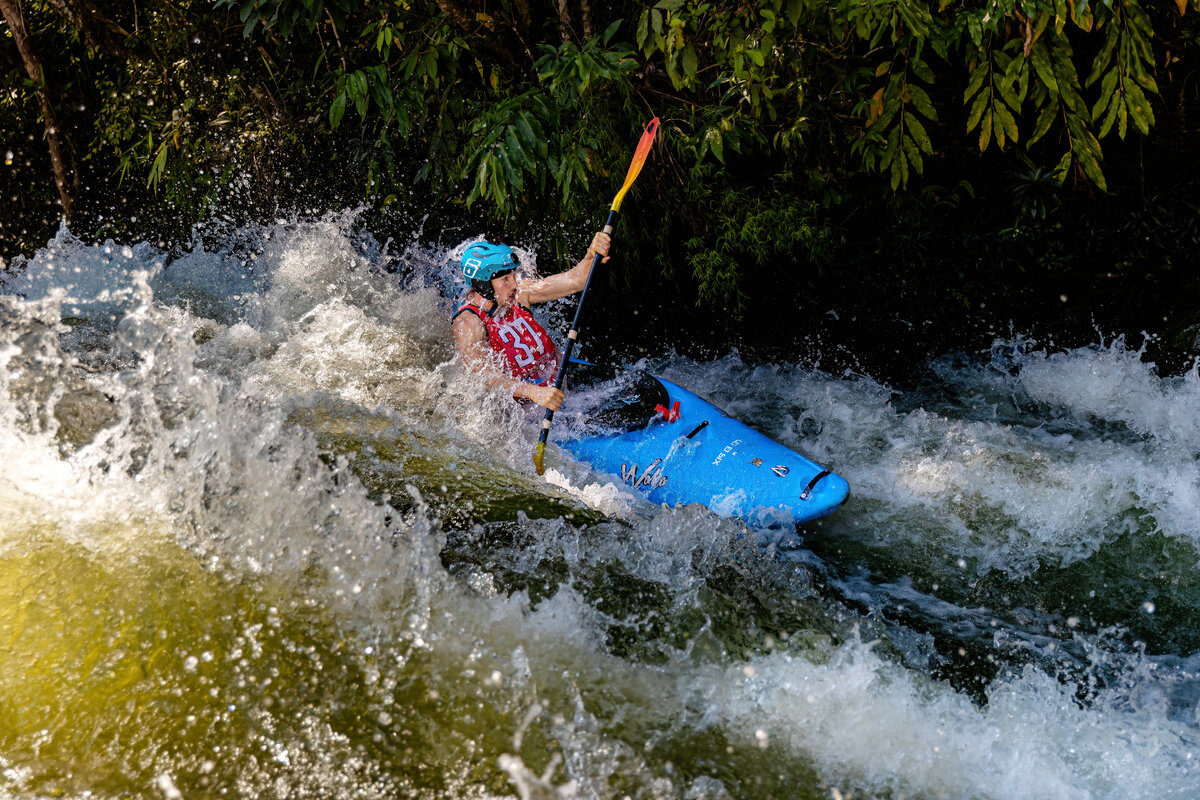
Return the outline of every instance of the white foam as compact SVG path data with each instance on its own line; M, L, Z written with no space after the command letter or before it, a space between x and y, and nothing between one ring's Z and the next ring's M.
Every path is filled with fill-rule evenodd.
M337 218L307 224L291 221L262 230L253 260L199 251L153 270L161 255L144 246L117 257L76 243L29 262L19 274L18 324L45 332L48 305L59 301L68 274L72 298L127 315L108 354L49 349L42 365L56 387L69 375L108 399L116 413L88 442L67 447L55 438L59 424L29 411L52 401L18 386L15 334L0 343L0 526L7 548L39 524L83 538L98 535L97 520L125 521L130 536L170 534L207 566L237 576L266 575L307 587L336 615L337 633L426 649L425 670L502 715L549 703L562 718L546 726L564 752L563 774L534 780L517 760L506 762L528 792L571 785L587 796L606 796L613 776L637 775L648 796L726 796L715 775L669 786L642 742L624 741L647 731L685 738L716 727L748 764L747 751L812 766L829 785L854 796L1184 798L1196 787L1197 729L1163 700L1153 677L1131 672L1123 690L1099 691L1086 707L1075 701L1075 687L1033 668L992 685L985 707L856 641L735 660L716 646L671 653L664 666L606 653L605 632L617 622L567 580L535 607L523 593L498 591L481 567L458 582L440 564L441 535L417 495L404 515L371 500L354 475L288 418L298 407L358 414L385 430L418 433L448 451L484 460L487 468L528 478L535 427L521 410L455 365L443 300L431 289L401 290ZM1016 425L977 406L899 410L890 389L862 376L832 376L796 365L748 367L735 354L711 364L666 358L665 373L849 478L855 497L833 525L881 544L913 543L926 555L952 554L1020 577L1046 562L1066 564L1095 552L1143 511L1165 534L1200 544L1200 503L1194 462L1196 377L1161 380L1128 353L1114 346L1062 355L1024 354L1014 391L1057 410L1072 426ZM581 529L563 520L517 521L533 542L495 556L528 576L547 558L577 577L612 566L663 591L671 611L706 611L698 597L718 568L769 571L771 562L743 539L745 529L702 508L655 508L558 454L564 461L546 474L556 491L619 519ZM461 675L474 662L490 662L488 694ZM1119 423L1133 433L1094 433L1085 417ZM1014 392L1013 377L988 375L989 391ZM803 601L809 586L787 584Z
M823 664L781 652L753 662L753 669L734 664L721 675L686 676L692 707L714 708L736 745L748 747L764 733L772 745L813 760L827 782L847 792L903 796L994 798L1008 800L1056 798L1183 798L1192 796L1200 773L1200 731L1150 713L1122 712L1109 707L1102 695L1091 708L1080 707L1070 687L1033 668L1010 680L993 685L986 708L975 707L967 698L880 659L870 645L851 640Z
M589 507L606 514L627 518L632 514L637 498L610 481L604 483L590 482L578 488L565 474L553 468L547 468L544 475L546 482L563 490L568 496Z
M1017 371L945 366L942 377L965 397L963 406L897 410L888 389L863 376L836 377L790 365L749 367L735 354L708 365L677 358L669 360L665 372L745 421L846 477L851 484L857 533L883 546L921 530L923 544L952 558L968 557L981 573L995 568L1018 578L1046 563L1066 565L1092 555L1107 542L1149 518L1156 530L1200 548L1200 477L1193 460L1200 441L1194 410L1200 385L1195 368L1180 378L1163 379L1118 341L1109 346L1055 354L1019 351ZM996 403L1015 394L1020 402L1054 404L1060 417L1018 425L996 417ZM1090 421L1097 416L1124 424L1149 438L1095 435ZM1064 418L1075 433L1046 430ZM969 402L975 392L984 395L984 402Z

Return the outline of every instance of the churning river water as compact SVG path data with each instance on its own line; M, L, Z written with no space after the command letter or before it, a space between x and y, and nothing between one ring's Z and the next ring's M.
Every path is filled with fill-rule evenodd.
M1061 798L1198 798L1200 790L1200 373L1166 377L1119 338L1068 351L1013 336L984 353L946 354L904 388L798 363L752 363L735 352L704 362L662 351L643 363L848 478L854 494L837 515L799 530L752 530L698 507L655 507L552 446L541 479L530 462L537 429L529 414L460 369L450 343L448 311L458 289L448 254L418 244L381 246L347 214L229 231L186 253L166 253L147 243L87 245L65 233L0 277L0 797L295 798Z

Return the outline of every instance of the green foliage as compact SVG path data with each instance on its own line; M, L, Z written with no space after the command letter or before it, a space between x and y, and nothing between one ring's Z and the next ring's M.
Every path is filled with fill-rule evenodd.
M508 100L485 112L474 124L472 132L481 141L467 159L466 173L474 176L471 191L466 200L468 206L480 197L492 199L500 210L504 210L510 199L516 199L515 194L524 192L527 178L533 188L544 192L548 151L547 137L541 120L552 121L555 117L554 109L540 92L533 91ZM569 189L571 178L577 176L586 185L587 176L579 159L566 169L562 185Z
M632 51L619 47L605 47L616 28L611 26L604 36L590 39L580 47L569 41L558 47L541 45L542 54L535 64L540 85L483 110L472 126L472 151L465 161L464 174L473 176L472 189L466 200L468 205L481 198L491 200L501 212L507 211L512 200L521 199L527 202L543 196L550 185L557 189L563 208L572 208L572 187L587 190L592 175L605 169L593 166L591 154L601 147L595 124L590 126L584 108L587 103L606 102L611 105L627 102L632 92L628 77L636 66ZM597 98L596 86L603 86L611 97Z
M1125 139L1130 118L1145 137L1154 123L1154 115L1145 93L1158 94L1158 86L1152 74L1155 63L1155 56L1151 44L1154 33L1146 13L1137 4L1118 4L1108 25L1103 45L1094 60L1091 72L1086 82L1089 87L1100 81L1100 95L1092 108L1091 121L1101 123L1099 135L1102 139L1110 132L1115 121L1119 121L1118 132L1120 138Z
M232 9L244 25L242 32L244 36L249 36L259 29L273 32L283 39L291 37L297 31L313 31L321 18L327 14L333 19L335 14L342 18L354 5L348 0L251 0L215 0L215 7Z
M877 68L876 75L887 76L886 86L880 88L872 98L867 117L867 135L852 145L853 150L862 154L864 166L890 173L892 190L908 184L910 169L919 175L924 170L923 155L933 155L932 144L922 119L937 123L937 115L929 95L920 83L932 84L935 78L927 63L917 57L909 58L906 54L898 53L900 64L897 68L896 62L885 62Z
M1180 0L1164 9L1140 0L997 0L961 3L927 0L761 0L620 0L607 4L568 3L565 21L555 5L503 0L149 0L136 3L96 2L124 33L99 45L58 9L80 0L27 0L22 6L47 67L46 82L81 184L178 217L173 225L185 231L234 185L252 185L266 208L285 200L289 174L385 205L405 202L514 224L554 218L569 232L591 228L619 183L638 133L650 115L663 118L658 154L635 189L656 212L627 215L625 233L664 267L689 264L704 300L738 306L747 269L769 269L787 257L819 265L827 256L829 226L884 190L901 208L907 191L922 199L926 172L934 182L984 155L1005 174L1032 175L1040 193L1052 182L1060 192L1122 189L1105 156L1135 138L1153 150L1158 129L1179 122L1196 53L1200 0ZM0 103L0 119L13 142L39 138L37 87L14 65ZM108 214L114 233L129 223Z
M770 268L785 264L809 270L812 278L818 277L821 269L831 262L836 244L834 232L821 219L816 203L800 201L786 195L764 196L758 193L726 191L718 196L710 209L715 226L704 234L692 237L686 244L687 262L697 286L698 302L728 306L736 318L740 318L748 298L741 285L747 268L752 266L761 272L770 272Z

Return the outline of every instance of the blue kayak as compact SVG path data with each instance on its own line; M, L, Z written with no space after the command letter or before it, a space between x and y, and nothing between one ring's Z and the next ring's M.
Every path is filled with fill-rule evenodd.
M587 432L560 442L560 446L597 470L619 476L622 482L646 495L652 501L669 505L699 503L722 516L740 518L755 526L808 522L836 511L849 497L849 483L842 477L751 428L690 391L660 377L648 375L593 416L598 432Z

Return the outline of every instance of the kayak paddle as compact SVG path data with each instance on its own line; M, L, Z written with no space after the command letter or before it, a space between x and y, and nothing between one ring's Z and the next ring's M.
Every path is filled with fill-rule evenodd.
M660 120L656 116L647 125L636 149L623 185L613 201L603 231L611 236L615 217L625 195L642 169L655 138ZM588 277L578 303L571 329L568 334L563 356L556 377L554 387L561 390L574 345L577 339L581 313L595 269L602 256L595 253ZM533 459L538 475L544 474L544 454L554 413L553 409L547 409L542 423L539 441Z

